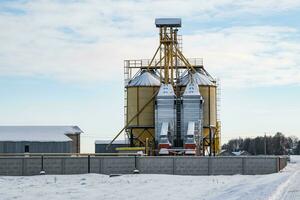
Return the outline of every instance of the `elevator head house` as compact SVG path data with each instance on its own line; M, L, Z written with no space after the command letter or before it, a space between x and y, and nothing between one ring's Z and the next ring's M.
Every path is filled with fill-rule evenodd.
M80 153L80 134L84 132L77 126L0 126L0 153Z

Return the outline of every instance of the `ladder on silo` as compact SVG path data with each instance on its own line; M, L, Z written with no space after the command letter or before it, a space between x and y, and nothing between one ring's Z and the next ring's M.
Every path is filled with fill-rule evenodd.
M217 121L220 121L221 103L221 83L219 78L216 79L217 92L216 96L217 102Z
M129 62L130 62L129 60L125 60L124 63L124 124L128 123L127 122L127 89L126 85L127 86L130 79L129 66L130 65Z
M177 93L176 100L176 144L174 144L178 147L182 146L181 145L181 103L180 94L180 90L178 86L176 86L176 95Z

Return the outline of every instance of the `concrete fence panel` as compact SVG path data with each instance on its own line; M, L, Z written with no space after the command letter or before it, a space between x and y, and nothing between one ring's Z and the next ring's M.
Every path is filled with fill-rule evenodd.
M174 174L181 175L207 175L208 173L208 160L210 160L206 157L174 157Z
M134 169L135 169L135 158L133 157L102 157L101 160L101 169L100 173L107 174L132 174Z
M23 161L24 159L23 166L23 175L27 176L32 175L39 175L41 171L42 166L41 159L42 158L36 157L32 158L24 158Z
M83 174L88 173L88 158L86 157L69 157L64 159L64 174Z
M95 157L91 157L90 164L90 173L97 173L101 174L102 173L101 168L101 162L102 164L101 159L102 158Z
M0 158L0 175L15 176L19 176L23 175L23 158Z
M138 163L137 168L139 169L140 173L147 174L174 174L174 157L139 157L138 159Z
M239 174L243 174L243 165L242 158L236 157L211 157L210 160L209 169L210 167L210 175L228 175Z
M244 162L245 162L244 166L244 170L245 174L249 175L262 174L267 174L274 173L278 172L277 165L277 157L258 157L250 156L252 157L243 158L245 159Z
M43 168L46 173L47 171L47 174L64 174L64 162L65 158L59 157L45 157L43 161Z

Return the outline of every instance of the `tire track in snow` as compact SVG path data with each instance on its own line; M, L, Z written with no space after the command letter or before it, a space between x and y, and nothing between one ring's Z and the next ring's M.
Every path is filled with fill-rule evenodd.
M284 171L288 173L291 170L293 173L290 174L288 179L279 186L269 199L270 200L300 200L300 163L298 162L297 162L294 164L290 163L289 165L293 165L288 169Z

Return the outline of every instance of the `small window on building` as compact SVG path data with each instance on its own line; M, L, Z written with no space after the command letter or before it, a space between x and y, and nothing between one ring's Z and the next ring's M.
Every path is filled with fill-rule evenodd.
M24 151L25 153L29 153L29 145L25 145Z

